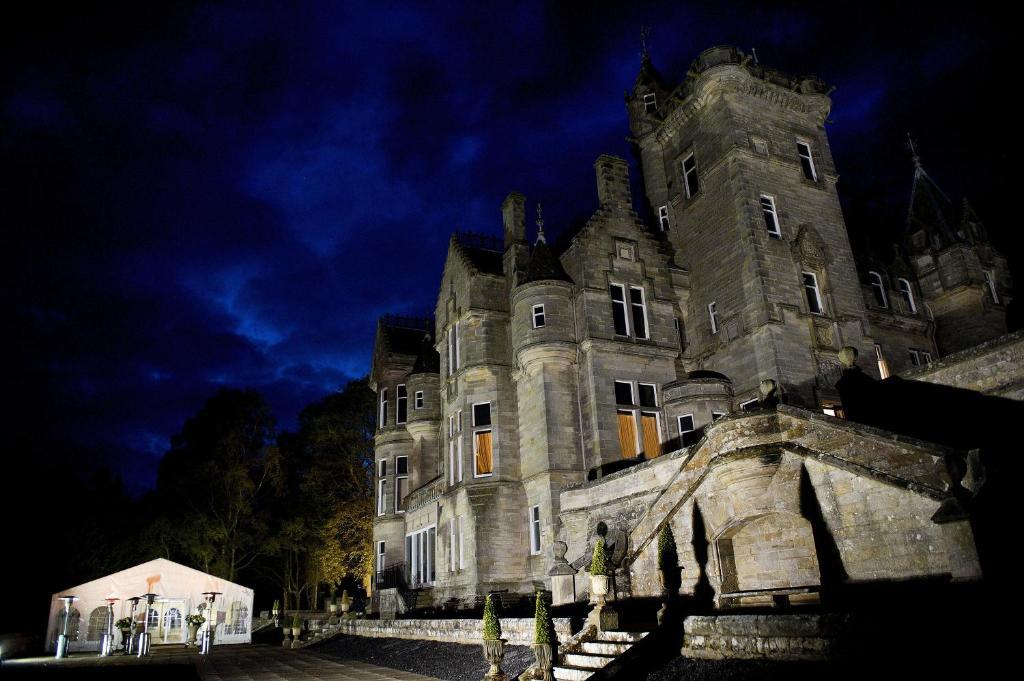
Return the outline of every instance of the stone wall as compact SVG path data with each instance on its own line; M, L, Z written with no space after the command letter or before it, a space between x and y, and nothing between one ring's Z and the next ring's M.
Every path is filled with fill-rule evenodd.
M904 378L976 391L986 394L1024 401L1024 331L1018 331L1000 337L967 350L945 357L929 366L902 374Z
M685 657L705 659L755 659L770 658L776 660L820 660L835 657L838 651L837 642L846 622L841 617L822 615L793 615L773 614L766 615L689 616L684 621L684 642L682 653Z
M482 640L483 626L481 619L402 619L389 621L379 620L340 620L340 633L377 638L396 638L426 640L471 644L477 644ZM502 635L511 645L528 645L533 642L534 630L534 618L509 618L501 619ZM567 641L572 635L570 620L566 618L554 618L554 628L559 641Z

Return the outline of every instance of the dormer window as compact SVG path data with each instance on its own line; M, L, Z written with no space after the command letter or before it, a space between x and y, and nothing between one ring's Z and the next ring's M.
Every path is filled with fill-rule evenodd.
M823 310L821 297L816 276L813 272L802 272L803 285L809 312L813 314L822 314Z
M660 206L658 209L658 213L659 223L661 231L665 232L669 231L670 224L669 217L668 206Z
M770 236L774 238L781 238L781 232L774 197L765 194L760 195L760 203L767 231Z
M648 93L643 96L644 112L648 114L655 112L657 108L656 93Z
M682 166L683 180L686 198L691 200L699 191L699 181L696 162L692 152L683 159Z
M545 326L545 311L543 303L538 305L534 305L532 309L532 318L533 328L541 328Z

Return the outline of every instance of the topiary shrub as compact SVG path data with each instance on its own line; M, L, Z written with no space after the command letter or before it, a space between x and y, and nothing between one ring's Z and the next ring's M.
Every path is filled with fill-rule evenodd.
M536 594L535 611L535 620L534 643L551 645L554 641L554 631L553 622L551 618L545 601L542 592L538 591Z
M605 551L605 541L603 537L600 537L594 547L590 568L590 575L607 575L609 571Z
M662 527L658 535L658 567L664 570L669 570L678 568L678 555L677 548L672 530L670 524L666 522Z
M299 614L295 613L292 620L292 628L302 628L302 620Z
M494 604L491 595L488 595L485 600L483 619L483 640L497 640L501 639L502 632L500 622L497 616Z

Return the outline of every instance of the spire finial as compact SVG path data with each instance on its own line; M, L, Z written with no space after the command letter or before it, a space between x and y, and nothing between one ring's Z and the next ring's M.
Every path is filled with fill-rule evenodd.
M544 221L542 211L542 205L538 201L537 208L537 213L536 224L538 229L536 243L546 243L546 239L543 231Z
M649 55L647 42L650 32L650 26L646 25L641 25L640 31L641 49L641 56L643 60L649 60Z
M907 146L911 153L912 158L915 168L920 169L922 166L921 161L916 148L914 141L909 132L907 134Z

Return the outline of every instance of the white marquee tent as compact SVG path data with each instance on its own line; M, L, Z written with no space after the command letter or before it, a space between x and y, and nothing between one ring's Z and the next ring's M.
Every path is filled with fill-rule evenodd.
M114 621L131 614L131 605L126 599L150 593L158 595L147 612L145 600L140 601L136 611L137 631L141 631L143 622L148 618L152 645L184 643L187 637L185 618L188 614L202 612L207 621L216 623L214 644L247 643L251 641L251 626L253 593L251 589L162 558L158 558L52 595L47 638L47 649L53 651L64 622L64 606L60 596L70 595L75 597L68 628L70 651L98 650L107 623L107 598L117 598L114 608ZM213 620L205 611L206 603L202 592L220 592L212 606ZM114 637L120 644L120 634Z

